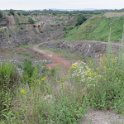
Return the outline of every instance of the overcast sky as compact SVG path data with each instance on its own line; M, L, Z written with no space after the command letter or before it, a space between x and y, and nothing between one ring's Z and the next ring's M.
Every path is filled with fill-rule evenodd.
M41 9L119 9L124 8L124 0L0 0L0 9L15 9L19 10L18 9L31 10L38 9L36 10Z

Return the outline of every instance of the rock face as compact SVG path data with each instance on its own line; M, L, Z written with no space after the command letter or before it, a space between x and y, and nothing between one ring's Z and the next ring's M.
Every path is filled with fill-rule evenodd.
M106 47L106 44L98 42L92 42L85 41L81 42L71 43L64 42L60 45L59 43L58 46L60 48L62 48L60 47L65 48L63 47L68 48L73 51L79 51L83 56L84 57L94 57L99 55L105 53L107 45Z
M77 52L81 53L84 58L87 57L96 57L96 58L108 51L111 52L117 53L119 50L119 48L123 47L123 45L115 43L110 44L106 42L96 41L80 41L74 42L60 41L62 42L58 42L54 43L54 42L47 43L48 48L49 47L53 47L63 49L68 49L73 52Z

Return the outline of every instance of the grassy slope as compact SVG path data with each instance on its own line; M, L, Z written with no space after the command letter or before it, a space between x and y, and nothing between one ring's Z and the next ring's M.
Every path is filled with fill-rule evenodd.
M86 21L85 23L78 27L76 27L73 29L68 33L67 34L65 38L67 40L84 40L82 39L89 40L94 40L107 41L108 39L109 34L110 30L110 23L111 25L112 32L111 37L112 42L113 41L119 41L121 39L122 35L124 19L124 17L120 17L106 18L102 16L95 16L91 18Z

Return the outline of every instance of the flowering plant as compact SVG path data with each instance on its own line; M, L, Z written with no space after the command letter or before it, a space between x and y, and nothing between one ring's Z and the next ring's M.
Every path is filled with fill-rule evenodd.
M100 75L92 69L89 67L88 67L86 63L82 62L78 61L80 62L77 62L73 64L72 65L70 69L70 78L74 81L72 82L77 82L75 83L79 82L85 84L91 85L95 85L96 81L97 83L98 81L101 77L101 75Z

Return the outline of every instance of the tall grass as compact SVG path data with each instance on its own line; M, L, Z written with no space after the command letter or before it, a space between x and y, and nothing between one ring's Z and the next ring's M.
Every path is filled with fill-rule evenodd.
M34 124L66 124L70 123L74 124L80 121L81 116L82 117L86 110L86 104L84 100L83 99L84 95L82 91L77 88L74 88L74 84L72 87L71 83L67 83L66 81L70 82L69 81L68 78L55 77L59 76L56 71L49 70L45 70L41 73L37 70L37 66L32 65L31 62L26 61L26 65L24 61L24 63L22 76L20 80L21 81L25 81L25 83L21 82L17 88L15 89L16 94L13 98L10 103L11 107L9 107L10 111L9 110L7 115L6 113L6 120L0 123L6 122L4 123L15 124L19 123L23 124L27 123ZM28 79L27 77L26 79L24 74L28 75ZM6 66L8 65L3 65Z
M91 89L88 95L89 102L92 107L97 109L114 110L119 111L117 112L123 113L124 111L122 110L124 109L120 109L119 108L121 104L121 108L124 108L122 107L124 104L123 100L124 86L124 76L123 78L124 70L124 61L121 60L117 57L111 56L111 58L110 59L110 54L109 56L105 56L103 60L102 58L102 66L98 71L102 76L101 80L96 86L94 89ZM122 103L120 104L119 103L120 101Z
M10 108L11 105L12 95L14 95L14 90L17 86L19 82L19 77L15 67L11 64L10 63L6 63L4 64L0 64L0 119L4 117L5 117L6 112L8 112Z

